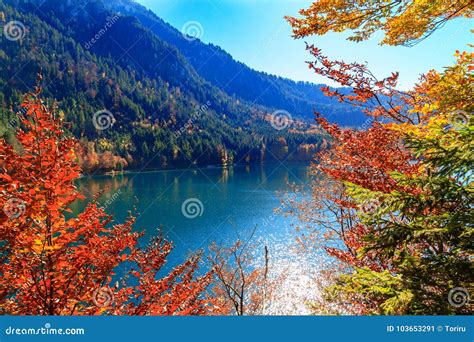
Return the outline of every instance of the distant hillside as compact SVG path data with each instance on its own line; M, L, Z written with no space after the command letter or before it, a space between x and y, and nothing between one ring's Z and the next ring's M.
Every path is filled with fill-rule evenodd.
M321 85L304 82L297 82L254 70L242 63L234 60L231 55L219 47L211 44L205 44L198 40L188 41L181 32L165 22L154 13L143 6L131 0L103 0L107 8L117 12L135 16L144 26L148 28L163 40L177 47L202 77L231 95L272 108L284 109L297 117L313 120L314 109L324 114L327 118L344 126L359 126L365 122L366 118L364 114L350 106L340 103L336 100L324 96L320 89Z
M307 119L312 116L312 98L315 102L321 94L311 95L314 85L298 83L256 72L233 60L228 54L221 50L223 62L213 61L214 69L196 67L197 57L192 54L207 53L216 47L184 39L180 33L141 6L129 1L95 0L0 0L0 10L4 24L16 20L24 25L23 35L16 41L0 35L0 97L2 119L1 134L11 139L13 129L19 125L10 111L20 102L23 93L33 88L38 70L42 71L44 81L42 93L64 113L70 132L82 140L78 153L85 170L148 167L175 167L269 160L308 160L323 141L317 129L301 122L293 122L287 129L276 130L270 125L272 111L285 109L295 117L306 117L295 112L299 105L308 107ZM238 65L247 78L247 90L239 89L238 82L228 87L221 86ZM106 110L114 115L107 129L98 129L94 114ZM254 102L253 95L267 83L278 84L268 91L273 95ZM344 108L321 97L328 109ZM153 30L149 29L153 22L158 23Z

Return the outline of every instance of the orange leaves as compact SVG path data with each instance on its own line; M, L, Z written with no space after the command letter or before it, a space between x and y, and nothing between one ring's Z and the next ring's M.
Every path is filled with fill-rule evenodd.
M399 91L396 88L399 74L395 72L383 79L377 79L365 65L357 63L346 63L342 61L332 61L322 54L321 50L313 45L308 45L307 50L315 57L315 61L308 64L315 73L328 78L344 87L348 87L351 89L333 89L326 86L320 88L326 96L334 97L340 102L344 102L360 108L368 115L376 119L380 118L397 122L415 122L417 119L416 113L411 113L407 112L407 105L411 104L413 94Z
M17 132L17 139L21 147L20 152L16 151L4 140L0 140L0 153L3 161L0 176L0 207L10 209L0 211L0 252L5 258L0 265L0 313L7 314L63 315L86 314L91 315L108 313L121 314L202 314L207 312L207 301L200 299L208 283L209 276L198 278L193 275L198 266L198 258L192 258L162 279L155 279L171 250L171 244L161 239L155 239L149 249L143 250L138 247L138 239L143 235L132 231L135 218L131 217L123 224L112 224L112 218L93 201L76 217L65 220L64 212L72 212L69 207L76 199L85 199L78 193L73 181L81 174L72 149L78 144L74 139L66 138L59 120L44 106L37 93L27 95L21 106L27 110L22 129ZM122 263L138 265L139 271L131 271L138 279L138 285L130 286L123 281L121 290L108 292L107 305L102 307L102 301L93 299L94 291L112 282L115 270Z
M474 10L474 6L470 0L443 1L381 1L365 0L353 1L317 0L307 9L300 10L301 18L286 17L293 29L294 37L300 38L312 35L323 35L331 31L340 32L351 30L353 34L347 39L358 42L367 39L378 31L383 31L385 35L380 44L411 46L426 38L436 30L441 27L448 21L458 17L472 17Z
M137 258L137 264L140 271L132 270L129 274L138 278L140 283L136 286L124 288L119 291L115 308L114 314L137 315L196 315L209 313L208 304L208 300L199 299L209 283L210 274L195 279L194 274L198 266L199 257L194 257L172 270L169 275L158 280L156 276L162 265L161 261L149 263L146 258L141 258L149 255L162 255L162 261L164 255L160 250L161 246L165 248L170 244L163 240L158 239L159 245L155 242L146 254L138 253L142 256ZM130 301L131 298L140 299L135 303Z
M333 138L332 149L323 151L319 155L319 163L316 167L336 180L353 183L375 191L387 192L392 191L396 184L390 175L393 171L408 173L416 172L416 164L411 163L412 157L410 153L401 146L399 134L379 124L375 124L366 131L343 130L321 118L317 120L321 125Z
M365 125L358 130L341 128L318 116L318 122L330 136L330 148L320 152L312 170L315 177L310 205L302 206L303 217L316 226L317 245L324 245L328 254L336 258L345 267L371 270L366 284L362 284L360 274L343 275L329 291L336 291L335 301L352 302L350 312L356 307L377 312L378 307L399 305L400 312L407 310L406 303L396 303L393 297L383 303L377 297L381 288L372 287L372 280L382 279L389 274L386 288L397 288L401 285L394 279L403 276L406 293L414 292L418 296L414 311L422 310L426 298L430 298L427 308L437 301L433 298L457 278L462 272L442 272L440 278L433 277L430 271L438 266L441 259L446 262L445 250L461 250L459 237L453 238L455 249L449 247L449 233L444 233L445 227L457 226L461 232L466 221L462 221L465 199L463 191L459 191L465 178L464 172L470 172L469 125L471 121L474 80L473 53L456 52L457 63L441 73L432 70L423 76L413 90L405 92L397 90L398 72L380 80L363 64L334 61L323 55L320 49L311 45L306 47L316 59L307 65L316 73L328 78L346 88L340 89L322 88L324 94L362 109L369 117ZM309 9L300 11L302 18L287 18L292 26L296 37L352 30L351 41L365 40L378 30L384 31L385 35L381 43L392 45L412 45L427 37L449 20L460 16L473 17L474 3L468 0L446 1L321 1L313 2ZM452 264L463 263L464 254L457 261L452 253ZM418 294L422 288L429 289L422 295ZM354 291L354 285L364 291ZM432 237L443 231L438 239ZM422 273L428 270L424 281ZM451 190L449 184L457 183ZM443 257L436 260L437 253ZM371 297L370 292L378 294Z
M0 178L7 182L11 182L12 180L12 178L7 174L0 174Z

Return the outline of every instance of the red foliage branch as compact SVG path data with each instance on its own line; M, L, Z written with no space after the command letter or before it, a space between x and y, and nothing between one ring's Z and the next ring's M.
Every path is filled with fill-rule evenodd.
M408 111L413 105L415 98L411 92L403 92L396 89L398 73L393 73L388 77L380 80L363 64L329 60L317 47L310 44L307 48L316 60L307 64L315 73L328 78L346 88L340 89L322 87L323 94L359 108L368 115L368 128L364 130L345 129L327 120L317 113L317 121L330 137L329 147L318 153L312 167L312 173L317 176L313 191L317 196L319 201L326 203L326 207L321 209L337 214L338 229L330 227L339 237L344 247L325 246L326 251L348 266L367 267L375 271L380 271L392 267L389 259L374 252L359 253L368 246L364 237L370 234L377 234L376 227L368 227L361 224L354 212L367 210L354 202L347 194L345 185L352 184L373 192L389 193L395 190L412 191L415 190L402 188L393 177L393 172L411 175L419 171L413 155L404 147L401 135L385 126L382 121L401 123L407 122L411 123L420 122L420 115ZM338 191L328 191L325 187L332 182Z
M211 277L209 273L201 277L194 276L201 256L193 257L171 271L169 275L159 280L158 274L172 248L170 243L160 238L154 240L146 250L139 247L138 240L142 234L133 231L134 217L130 216L124 224L114 224L112 219L94 200L76 217L65 219L65 213L70 212L69 205L76 200L83 198L77 191L73 182L81 174L73 152L77 142L63 131L60 120L52 114L40 99L39 90L26 96L22 104L21 127L17 132L15 146L0 138L0 208L0 269L0 312L6 314L53 315L90 315L106 313L121 315L184 315L209 313L212 308L211 301L205 298L205 290ZM121 287L111 285L117 267L124 264L136 267L137 271L132 271L138 285L127 285L124 279Z
M341 102L347 103L360 108L368 115L376 119L382 117L395 122L408 122L413 123L420 118L416 115L407 113L408 104L415 100L410 92L403 92L396 89L399 73L395 72L390 76L380 80L368 69L366 65L358 63L346 63L342 61L332 61L322 54L321 50L313 45L307 45L307 49L314 57L316 61L308 62L309 68L319 75L326 77L344 87L348 87L351 91L348 93L326 86L320 87L325 95L336 98Z

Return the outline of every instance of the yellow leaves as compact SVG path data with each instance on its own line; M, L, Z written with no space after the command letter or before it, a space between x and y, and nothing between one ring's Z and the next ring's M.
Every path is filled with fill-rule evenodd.
M58 250L62 248L62 246L58 245L54 245L50 246L46 245L48 246L45 246L44 250L47 252Z
M474 106L472 100L472 95L474 91L474 82L472 70L473 53L456 52L457 62L454 66L447 68L443 73L431 72L424 76L421 81L410 94L413 100L409 112L419 119L412 123L393 123L384 124L385 127L400 134L405 137L405 144L416 151L416 156L421 160L427 160L436 155L440 158L454 158L453 163L465 160L472 159L472 131ZM419 171L423 174L426 169L421 168Z
M32 244L31 249L34 253L39 254L46 252L46 253L55 251L61 249L62 247L61 245L57 244L48 245L44 238L37 238L35 239L34 239Z
M428 102L431 100L427 98L422 93L418 92L414 92L413 96L415 100L413 104L413 107L408 110L408 113L415 115L417 114L420 118L420 122L425 122L430 116L439 111L439 102Z
M108 309L108 307L100 307L102 308L98 308L97 312L94 314L98 315L102 315L106 313Z
M39 254L43 251L44 245L44 241L40 239L34 239L32 246L32 250L36 253Z
M474 7L472 0L455 0L451 1L441 0L421 0L403 1L383 0L375 1L371 0L345 1L338 0L324 1L319 0L313 3L310 8L299 12L302 18L286 17L293 29L294 37L300 38L315 34L323 35L331 31L336 32L342 32L346 30L353 30L353 34L347 40L359 41L368 39L373 33L380 30L385 31L385 37L380 44L397 45L412 45L425 38L449 20L459 17L473 17Z
M108 140L104 138L98 140L97 147L102 151L107 151L112 149L113 147L112 143Z
M413 99L412 107L410 113L419 115L421 123L427 122L431 116L444 115L449 119L457 116L463 112L466 117L470 116L474 109L472 100L474 92L473 60L474 54L466 52L461 52L457 51L455 55L457 58L457 63L453 66L447 68L443 73L439 73L432 71L422 77L420 84L416 85L414 91L411 92Z
M392 123L384 124L384 126L391 130L398 132L402 134L418 138L419 139L430 139L435 138L439 131L448 125L449 125L449 121L447 117L443 115L438 115L430 118L427 123L423 125L417 124L412 124L408 123L398 124Z

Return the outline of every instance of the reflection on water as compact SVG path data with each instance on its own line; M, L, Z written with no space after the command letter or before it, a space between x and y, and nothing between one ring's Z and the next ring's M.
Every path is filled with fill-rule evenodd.
M279 267L281 271L291 269L283 296L298 297L295 301L296 308L291 309L291 313L305 313L304 298L299 297L307 297L311 283L309 268L316 263L293 251L294 239L292 235L292 225L296 219L275 214L274 210L281 206L281 198L289 189L289 183L304 184L307 180L307 167L303 165L266 164L221 168L194 169L137 173L113 176L84 177L78 184L81 193L90 198L95 194L104 191L101 201L108 211L119 222L124 220L132 208L136 207L137 222L135 228L146 232L145 240L156 234L159 227L165 236L174 243L175 247L169 258L167 267L172 267L185 260L189 254L201 250L205 251L211 242L230 243L236 239L238 234L243 237L257 225L256 238L261 246L268 245L273 267ZM189 218L182 214L182 203L188 199L198 199L202 204L202 213L194 218ZM288 306L288 298L284 300L275 299L275 305ZM74 211L80 210L84 206L84 202L75 204ZM271 311L282 313L290 308L275 308ZM256 250L256 262L261 258Z

